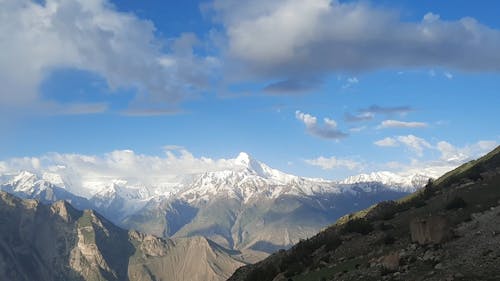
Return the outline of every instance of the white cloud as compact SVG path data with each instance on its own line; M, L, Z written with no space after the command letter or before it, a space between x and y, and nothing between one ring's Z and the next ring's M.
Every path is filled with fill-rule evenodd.
M441 141L431 148L440 152L440 156L439 159L424 160L411 159L410 163L405 163L394 161L385 163L384 167L398 172L402 174L411 174L420 173L432 176L436 178L460 165L469 161L480 157L494 149L499 144L495 141L482 140L472 144L459 147L453 145L445 141Z
M366 126L361 126L359 127L353 127L349 129L350 132L354 132L355 133L360 132L366 129Z
M102 182L107 183L116 179L126 180L129 185L166 186L167 189L170 183L178 183L181 178L188 175L228 169L236 164L232 159L214 159L203 157L196 157L183 147L179 146L165 146L165 155L157 156L139 154L131 150L118 150L102 155L91 155L51 153L38 157L11 158L0 162L0 173L15 173L25 170L40 175L44 173L55 173L61 175L65 182L69 183L77 194L88 196L90 187L94 184Z
M423 154L424 149L426 148L428 149L433 148L431 144L426 141L425 139L417 137L413 135L409 135L405 136L398 136L397 138L398 142L402 143L413 151L419 156L422 156Z
M434 147L424 139L410 134L411 135L392 137L387 137L383 139L374 142L375 145L383 147L393 147L401 145L404 145L412 151L416 153L419 157L423 156L424 149L431 149Z
M497 141L486 140L482 140L470 145L466 145L462 147L457 147L445 141L440 141L433 145L424 139L413 135L405 135L407 136L388 137L374 142L375 145L383 147L393 147L401 145L405 146L415 153L417 156L422 157L425 149L439 151L441 155L439 161L449 164L463 163L464 162L478 157L490 151L498 145Z
M359 83L359 81L357 77L349 77L348 79L347 77L346 83L343 85L342 86L343 89L347 89L354 85Z
M377 126L378 129L393 128L419 128L428 127L427 123L421 122L408 122L396 120L383 120L379 126Z
M476 143L462 147L457 147L445 141L441 141L437 143L436 148L441 154L441 160L451 163L462 163L477 157L483 154L492 150L498 145L496 141L491 141L483 140Z
M319 0L315 1L287 0L268 1L264 0L248 1L224 0L216 0L212 5L216 20L223 24L227 42L227 55L238 62L253 75L295 78L299 77L325 74L340 71L363 71L391 67L434 67L474 71L500 71L500 55L497 51L500 46L500 31L484 25L472 18L464 18L457 20L444 20L435 14L429 13L423 16L422 20L413 22L403 21L398 13L393 10L375 7L364 1L354 1Z
M152 22L141 19L132 14L118 11L106 0L77 0L73 1L53 0L40 1L22 0L0 0L0 83L2 87L0 94L0 104L7 108L12 106L43 109L50 112L53 106L50 101L44 101L40 96L39 87L43 80L55 69L68 68L93 72L104 78L111 89L128 88L137 90L137 95L132 107L147 108L152 104L168 107L205 86L212 69L218 64L215 58L196 56L193 52L193 46L198 43L194 34L184 34L179 37L163 42L155 34L155 28ZM106 109L97 105L92 108L77 105L71 113L100 111Z
M351 84L355 84L359 83L359 79L358 81L357 77L351 77L347 79L347 82Z
M348 136L347 134L337 129L337 124L335 120L328 118L324 118L324 125L319 125L317 121L317 117L311 115L306 113L303 113L297 110L295 113L296 118L305 124L307 132L312 135L323 138L328 139L340 139Z
M387 137L385 138L374 142L375 145L385 147L389 147L398 146L398 143L396 139L389 137Z
M307 127L312 127L317 125L317 118L309 114L300 112L301 111L296 111L296 118L302 121L306 126Z
M361 163L350 159L344 159L333 157L333 156L328 158L321 156L320 157L313 159L306 159L305 162L310 165L317 166L324 170L329 170L337 168L346 168L350 170L353 170L358 169L361 167Z
M449 79L453 79L453 75L449 72L444 72L444 76Z

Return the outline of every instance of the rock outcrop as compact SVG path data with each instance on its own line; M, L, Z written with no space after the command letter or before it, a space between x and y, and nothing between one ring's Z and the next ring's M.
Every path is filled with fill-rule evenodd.
M69 203L60 201L50 205L44 205L35 200L24 200L0 191L0 280L29 281L33 280L42 281L63 280L74 281L118 281L127 280L142 281L165 280L221 281L226 279L243 263L233 258L227 250L202 237L171 240L122 229L114 225L92 210L79 211L73 208Z
M417 218L413 219L410 223L410 228L411 238L412 242L416 242L422 245L429 244L439 244L451 237L451 232L450 225L447 219L443 216L431 216L423 218Z

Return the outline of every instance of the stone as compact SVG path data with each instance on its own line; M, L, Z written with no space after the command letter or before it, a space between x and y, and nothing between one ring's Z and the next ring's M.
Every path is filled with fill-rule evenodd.
M400 257L398 252L394 252L382 257L381 261L381 265L385 268L389 270L394 271L398 270L400 263Z
M450 238L452 234L450 225L448 221L445 217L437 215L438 216L431 216L424 218L419 218L413 219L410 223L410 228L411 238L412 242L416 242L421 245L434 244L439 244Z
M443 263L440 263L436 264L434 268L438 270L442 270L444 268L442 264Z
M435 255L434 254L431 250L427 250L424 254L423 258L421 259L424 261L433 261L435 259Z

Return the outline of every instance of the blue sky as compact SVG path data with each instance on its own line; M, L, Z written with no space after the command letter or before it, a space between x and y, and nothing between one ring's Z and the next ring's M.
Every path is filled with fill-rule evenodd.
M500 142L500 78L500 20L493 12L500 10L498 1L332 1L236 1L103 1L50 1L4 1L0 16L0 29L0 81L5 86L0 91L0 159L7 163L13 158L40 157L49 153L91 155L105 155L112 151L129 149L138 154L163 157L166 145L181 146L195 157L232 158L243 150L273 167L299 175L339 179L349 175L379 170L401 171L428 166L454 165L484 153Z

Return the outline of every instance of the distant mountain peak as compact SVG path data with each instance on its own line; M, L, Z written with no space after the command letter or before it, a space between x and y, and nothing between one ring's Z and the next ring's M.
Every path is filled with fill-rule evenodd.
M245 165L248 165L253 159L248 153L244 152L240 152L236 158L235 157L235 162L238 163Z
M236 158L234 158L234 163L239 166L243 166L251 172L253 172L258 175L263 177L267 176L265 174L265 169L263 166L263 164L255 159L247 153L245 152L240 152Z

